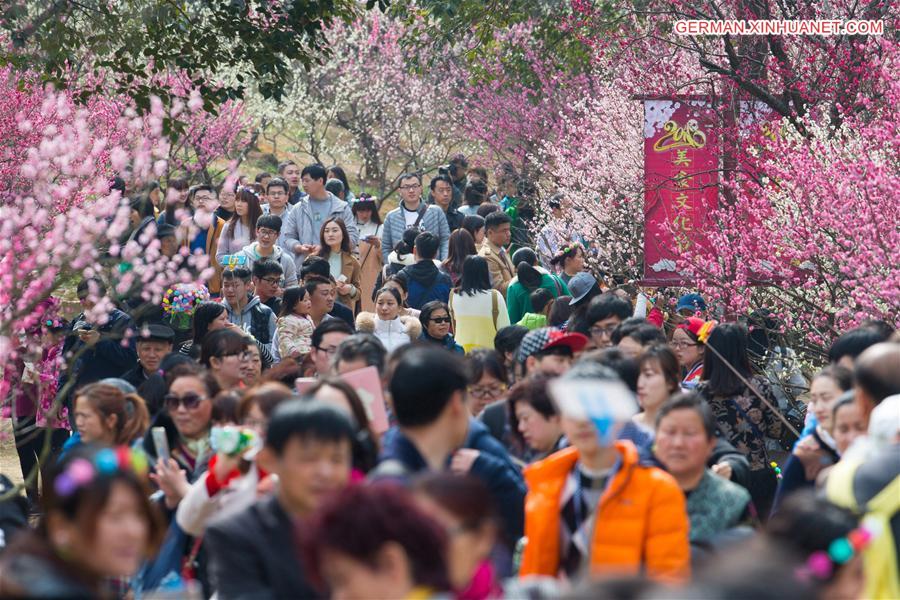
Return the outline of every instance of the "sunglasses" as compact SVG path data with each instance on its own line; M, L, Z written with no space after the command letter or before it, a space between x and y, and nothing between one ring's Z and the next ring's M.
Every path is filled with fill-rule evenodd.
M190 392L180 397L175 394L169 393L164 396L164 403L167 409L171 412L177 410L179 405L183 406L187 410L195 410L206 397Z
M448 316L446 317L438 317L430 319L431 322L436 323L450 323L452 319Z

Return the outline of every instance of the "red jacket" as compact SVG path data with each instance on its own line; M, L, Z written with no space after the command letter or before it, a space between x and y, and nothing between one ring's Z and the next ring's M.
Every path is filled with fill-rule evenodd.
M686 581L690 575L689 524L684 495L673 478L659 468L640 465L638 451L629 441L619 441L615 444L622 460L600 498L589 558L591 573L630 576L644 572L652 578L669 582ZM568 447L526 468L525 475L529 490L526 499L525 535L527 539L519 576L532 575L557 576L560 566L561 496L568 476L578 461L578 450Z

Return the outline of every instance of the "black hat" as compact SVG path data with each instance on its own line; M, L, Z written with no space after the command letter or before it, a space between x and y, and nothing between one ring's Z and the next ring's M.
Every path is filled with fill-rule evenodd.
M176 234L176 230L175 226L167 223L158 226L157 228L156 235L157 239L162 239L169 236L174 237Z
M175 335L174 330L167 326L162 324L152 324L147 324L137 330L137 341L145 341L156 340L170 343L174 341Z

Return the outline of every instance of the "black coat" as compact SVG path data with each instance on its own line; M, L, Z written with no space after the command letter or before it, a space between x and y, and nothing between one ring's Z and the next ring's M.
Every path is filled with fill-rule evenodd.
M204 542L209 554L209 572L212 584L221 600L241 599L315 598L320 596L307 579L295 541L295 525L273 495L259 501L242 511L214 521L207 529Z
M109 316L109 320L103 325L97 328L101 335L100 341L92 348L86 347L74 330L65 340L62 354L69 363L68 370L61 375L59 385L61 391L69 380L74 379L76 384L68 391L67 399L71 400L74 391L86 384L112 377L120 377L122 373L134 366L137 361L133 335L129 336L128 331L133 328L132 319L126 313L114 309ZM73 322L73 328L85 318L82 313ZM126 337L126 345L121 344Z

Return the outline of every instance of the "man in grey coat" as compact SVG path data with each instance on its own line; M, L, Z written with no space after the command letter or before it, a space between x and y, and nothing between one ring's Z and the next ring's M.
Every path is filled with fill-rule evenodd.
M400 191L401 199L400 206L387 214L384 224L382 238L382 251L384 264L388 264L388 259L396 244L402 240L404 231L415 226L421 231L429 231L440 239L438 259L442 261L447 258L450 232L447 220L443 210L437 206L425 204L422 200L422 185L420 177L416 174L403 174L400 179Z
M295 206L286 217L283 226L281 238L282 247L294 258L298 273L305 258L319 250L320 234L321 227L327 219L334 217L342 219L348 231L351 247L355 249L358 244L358 229L349 203L341 200L325 189L327 173L323 165L313 164L305 167L300 175L303 188L308 195Z

